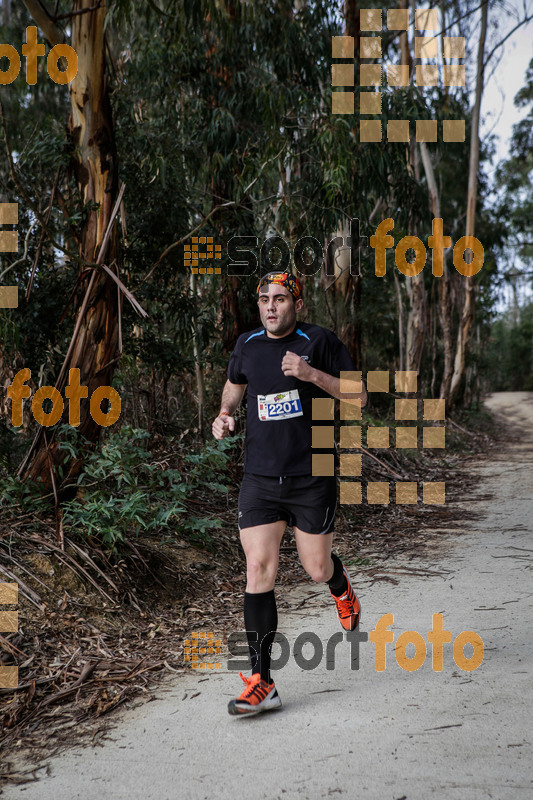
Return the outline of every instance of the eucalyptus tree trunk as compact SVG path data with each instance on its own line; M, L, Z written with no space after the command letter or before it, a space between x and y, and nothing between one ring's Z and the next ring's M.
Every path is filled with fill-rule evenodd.
M96 8L93 0L74 0L71 20L71 45L78 55L78 73L69 86L71 107L68 130L73 152L72 167L86 211L80 239L79 289L75 303L75 333L56 387L61 393L68 380L70 368L80 368L80 384L88 386L89 398L97 386L110 385L118 355L118 322L119 304L117 286L104 271L93 266L97 259L111 267L116 257L116 231L114 221L104 254L100 253L106 232L112 220L112 212L118 193L117 155L106 71L104 26L106 18L105 1ZM57 450L57 441L40 429L19 472L23 477L51 484L53 464L63 463L64 480L80 466ZM41 0L25 0L25 5L52 46L65 39ZM102 429L91 416L87 399L80 403L81 410L79 432L93 444L98 441Z
M198 432L200 436L204 435L205 396L204 379L204 374L201 359L201 349L198 330L198 321L195 312L193 320L193 353L195 364L195 372L197 392L198 418ZM196 308L197 292L196 275L191 272L189 286L192 299Z
M484 61L488 16L488 0L484 0L481 10L481 28L478 49L475 99L472 120L467 207L466 236L474 237L475 228L479 159L479 127L481 102L484 85ZM474 321L475 299L475 288L473 276L464 277L464 302L458 332L453 373L451 381L448 404L452 406L457 394L465 369L466 350L471 334Z
M427 317L427 295L424 279L424 270L417 275L405 276L405 282L406 290L409 301L409 309L406 328L405 363L406 370L419 372L420 368L426 339ZM413 62L410 48L408 32L400 36L400 44L402 63L409 65L409 74L413 67ZM407 154L408 168L410 172L414 173L415 179L419 180L417 150L412 136ZM408 8L408 0L401 0L400 8L404 9ZM415 224L411 222L408 229L416 235Z
M420 368L426 339L427 317L427 293L425 289L423 271L417 275L405 278L407 294L409 299L410 305L407 321L406 344L405 350L406 356L406 370L419 372Z
M221 328L221 338L225 349L230 352L234 347L238 338L246 329L242 311L241 295L242 285L241 276L222 274L219 281L220 299L218 310L217 326ZM212 111L225 102L220 98L233 84L233 72L229 66L215 67L215 56L220 45L216 34L211 38L211 14L207 13L205 20L206 56L206 69L213 77L213 93L210 98L210 107ZM210 184L211 200L211 211L218 206L234 199L230 176L221 172L217 166L212 173ZM226 242L230 231L234 228L237 212L233 207L220 209L213 217L212 224L216 231L215 242ZM217 0L216 4L218 11L225 14L227 25L234 26L237 10L234 0ZM197 362L194 371L199 371Z
M361 308L362 278L358 270L354 270L356 274L352 275L348 270L348 278L345 291L345 312L347 316L347 320L340 332L343 341L349 351L357 370L362 368L361 338L362 334L361 325ZM346 35L354 37L354 53L360 53L360 11L359 0L345 0L344 7ZM352 243L351 258L351 264L358 263L359 253L356 247ZM352 239L359 232L352 231Z
M352 244L351 252L347 249L337 250L333 259L327 257L323 282L328 292L327 301L330 296L334 307L332 323L338 328L338 335L346 346L357 369L361 369L362 356L361 351L361 295L362 287L360 274L351 274L350 264L355 265L359 258L359 248ZM358 57L360 46L360 0L345 0L343 9L344 17L344 35L354 38L354 54ZM351 232L345 220L340 222L337 230L331 238L342 236L346 240ZM352 230L352 238L356 237L359 230Z
M404 372L405 366L405 348L404 325L403 300L401 293L401 285L396 270L393 272L398 309L398 327L399 349L399 370Z
M438 312L442 335L444 363L439 398L448 398L453 370L452 308L451 297L449 289L450 280L447 262L447 253L443 253L443 273L441 277L436 279L438 283ZM427 182L429 194L430 207L434 218L441 219L441 214L440 198L433 167L428 148L425 142L420 142L419 146Z

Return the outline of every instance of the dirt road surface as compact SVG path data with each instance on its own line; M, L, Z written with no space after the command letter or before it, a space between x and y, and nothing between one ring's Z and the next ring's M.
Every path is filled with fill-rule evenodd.
M316 800L329 797L364 798L370 800L481 800L530 800L533 796L532 636L533 602L533 393L494 394L486 404L522 430L520 439L494 458L476 464L477 486L463 503L464 523L459 531L439 531L439 546L420 565L427 575L402 574L402 559L394 562L399 585L358 580L355 568L349 569L363 605L361 632L370 634L383 614L393 614L394 644L386 644L386 669L375 670L375 646L370 640L360 643L358 670L352 667L350 643L342 641L336 646L334 668L327 670L325 656L313 670L304 669L291 652L297 635L309 631L317 635L324 646L339 627L329 593L314 584L301 585L291 592L292 611L280 613L279 628L291 645L288 664L274 674L284 709L244 720L228 716L227 701L242 691L241 679L223 663L221 672L186 672L156 690L157 700L122 711L120 722L97 747L74 748L48 761L48 774L33 784L5 787L5 800L172 800L182 798L205 800L245 797L269 800ZM394 645L404 630L421 634L428 653L417 671L406 671L397 662ZM483 660L478 669L467 671L454 662L453 642L462 631L474 631L484 642ZM443 645L443 670L434 671L428 635L435 612L443 615L444 629L451 632L451 642ZM309 659L319 648L307 643L302 655ZM473 657L474 647L465 645L464 659ZM415 645L407 645L406 657L413 657Z

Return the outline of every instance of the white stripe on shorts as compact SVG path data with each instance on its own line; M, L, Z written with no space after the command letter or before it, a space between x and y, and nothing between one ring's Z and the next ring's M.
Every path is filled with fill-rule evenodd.
M322 535L326 533L334 517L335 517L336 505L334 505L333 508L332 514L329 520L322 531L317 535ZM326 523L327 517L327 513L329 510L329 506L326 511L326 517L324 521L324 523Z

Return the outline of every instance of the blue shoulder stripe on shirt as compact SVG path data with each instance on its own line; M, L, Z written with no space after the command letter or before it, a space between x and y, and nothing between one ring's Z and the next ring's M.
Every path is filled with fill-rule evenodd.
M246 343L251 339L258 336L259 336L266 332L265 331L264 328L262 331L255 333L251 334L245 341L244 343Z
M310 337L308 336L304 333L298 328L296 331L297 334L304 337L310 341Z

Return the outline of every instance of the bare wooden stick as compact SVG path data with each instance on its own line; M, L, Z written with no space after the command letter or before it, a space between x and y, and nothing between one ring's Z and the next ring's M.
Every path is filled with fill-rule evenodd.
M97 272L93 271L82 303L68 349L58 377L55 383L55 388L61 391L63 378L78 336L96 278ZM112 226L117 213L118 213L125 189L125 184L122 184L105 233L96 262L98 264L102 263L111 232ZM38 430L27 453L20 466L17 472L17 476L22 475L33 454L38 444L43 433L42 425Z

